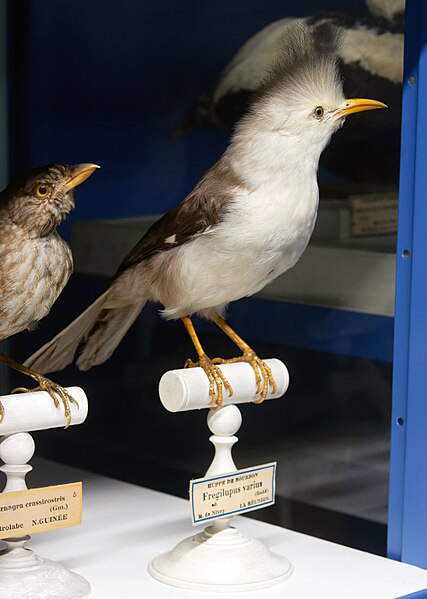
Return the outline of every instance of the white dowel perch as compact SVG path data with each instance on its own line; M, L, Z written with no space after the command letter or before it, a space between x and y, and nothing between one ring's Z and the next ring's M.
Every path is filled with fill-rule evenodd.
M209 383L208 378L201 367L168 371L162 376L159 386L159 393L162 404L169 412L177 412L195 409L210 408ZM223 405L237 404L254 402L260 399L256 389L254 371L248 363L236 362L237 363L220 365L221 370L233 389L233 395L229 397L228 392L224 390ZM272 393L270 386L266 399L274 399L282 397L289 386L289 374L287 368L280 360L274 358L265 360L266 365L270 368L277 387L276 393Z
M195 590L229 592L261 589L281 583L291 576L293 569L292 564L285 558L273 553L261 542L245 535L229 524L231 517L223 517L215 521L202 532L184 540L170 551L153 558L148 567L148 571L153 578L170 585ZM239 439L234 435L239 429L242 421L239 407L230 404L254 402L258 400L254 372L249 364L236 362L219 366L233 388L232 398L225 393L222 407L208 410L208 426L212 433L210 440L215 448L215 455L206 475L211 476L229 473L236 470L232 455L232 447ZM171 371L164 374L159 385L159 394L164 407L172 412L211 407L208 378L201 367ZM268 359L264 362L270 367L277 386L276 394L269 391L267 399L280 398L286 391L289 384L289 376L286 366L278 359Z
M33 455L35 448L34 440L27 431L41 430L65 426L67 422L62 402L57 409L50 395L42 391L0 396L6 414L0 425L0 458L4 463L0 469L6 476L6 483L3 493L27 490L25 476L33 468L27 463ZM84 599L90 595L90 585L83 577L50 560L35 555L33 551L25 546L31 536L25 536L2 539L6 547L0 551L0 599ZM88 402L84 391L78 387L71 387L66 389L80 406L71 405L71 425L81 424L86 418L88 411Z
M0 425L0 435L8 435L19 432L27 432L61 427L65 427L67 423L63 405L59 401L59 408L56 408L54 402L47 392L43 391L35 391L37 392L17 393L0 397L2 403L5 411L5 415ZM71 416L71 421L70 425L74 425L83 423L87 416L88 410L88 403L87 398L83 390L78 387L70 387L66 389L79 405L78 409L74 404L70 404Z

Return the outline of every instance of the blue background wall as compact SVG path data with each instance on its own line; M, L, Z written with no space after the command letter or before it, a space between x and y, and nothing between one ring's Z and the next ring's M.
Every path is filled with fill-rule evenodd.
M9 3L10 22L11 146L11 171L56 161L73 162L93 161L102 165L102 170L78 191L76 211L71 219L125 216L165 212L183 198L200 176L219 156L227 145L228 133L202 131L175 142L169 136L199 95L213 85L224 67L241 44L267 24L284 16L310 14L319 10L339 10L344 3L339 1L227 0L90 0L44 0L30 1L14 0ZM363 0L345 3L347 11L364 9ZM70 227L69 222L62 231L67 235Z

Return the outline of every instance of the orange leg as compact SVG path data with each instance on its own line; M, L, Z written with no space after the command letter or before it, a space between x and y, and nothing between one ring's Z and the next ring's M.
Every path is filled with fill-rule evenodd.
M269 367L262 361L245 341L239 336L235 332L226 322L223 318L218 315L213 320L221 329L242 351L243 355L239 357L230 359L214 358L211 363L223 363L248 362L251 366L254 372L257 386L257 393L260 393L260 399L256 403L262 403L265 399L270 385L273 391L276 392L277 387Z
M18 387L11 392L29 392L42 390L47 392L53 400L56 408L59 408L60 404L59 400L62 402L67 420L66 429L70 425L71 417L70 404L75 404L78 408L78 402L69 394L65 388L36 372L19 363L0 352L0 360L12 368L34 379L39 385L33 389L29 389L22 387ZM0 423L4 416L4 408L0 401Z
M232 388L228 381L219 368L213 364L209 357L205 353L196 333L192 322L190 316L186 316L181 319L188 333L199 357L199 362L194 362L190 359L186 360L185 367L193 367L200 366L205 372L209 380L209 394L211 398L211 404L216 404L217 408L222 405L223 397L223 389L225 388L231 397L233 392Z

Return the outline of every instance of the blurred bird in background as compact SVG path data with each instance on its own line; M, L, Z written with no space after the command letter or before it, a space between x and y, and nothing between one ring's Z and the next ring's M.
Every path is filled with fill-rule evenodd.
M399 169L401 106L403 67L404 0L366 0L367 9L364 14L354 15L347 12L322 12L302 18L283 18L272 23L247 40L227 65L211 92L203 94L175 132L175 138L199 128L230 129L247 111L255 94L276 60L278 45L297 22L314 25L320 21L326 21L340 28L342 32L342 44L338 51L345 95L349 97L364 95L387 97L391 109L378 115L367 115L362 128L357 119L347 125L322 155L321 165L336 176L345 177L349 181L391 186L397 184Z
M201 366L209 379L209 392L212 404L221 405L225 389L231 395L232 389L217 364L244 361L252 366L260 402L264 400L270 386L274 391L275 383L268 367L245 341L234 332L224 319L224 313L229 302L254 294L297 262L307 245L314 227L318 204L317 168L321 153L347 116L358 112L386 107L382 102L365 99L345 99L337 66L337 53L340 46L340 31L326 21L311 25L300 21L288 29L274 67L248 111L237 126L228 148L216 164L206 172L194 189L179 205L156 222L125 258L107 290L73 322L27 360L26 364L43 372L56 371L71 363L80 344L84 346L77 360L77 365L82 371L104 362L113 352L147 301L160 302L164 307L162 314L167 319L182 319L198 355L197 363L187 359L186 366ZM192 314L198 314L215 322L241 351L242 355L233 359L209 358L196 333L191 318Z
M56 227L70 214L74 207L74 188L83 182L99 167L94 164L80 164L72 166L60 164L54 164L25 172L13 178L9 184L0 194L0 341L26 329L32 330L42 318L46 316L67 282L73 270L72 250L56 231ZM37 390L46 390L58 408L61 400L69 425L70 419L70 403L76 403L64 388L1 353L0 360L38 382ZM0 421L4 416L4 409L0 402ZM17 388L21 391L29 391L24 388Z

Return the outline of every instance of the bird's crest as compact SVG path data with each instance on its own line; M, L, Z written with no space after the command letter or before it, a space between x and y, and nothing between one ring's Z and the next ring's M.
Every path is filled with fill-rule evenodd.
M281 38L278 44L277 57L271 70L259 89L259 96L263 96L273 92L294 89L296 85L300 94L304 87L319 88L327 93L342 89L342 84L338 68L338 52L342 43L342 30L327 21L321 21L311 25L301 21L288 28Z

